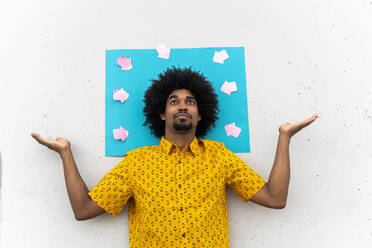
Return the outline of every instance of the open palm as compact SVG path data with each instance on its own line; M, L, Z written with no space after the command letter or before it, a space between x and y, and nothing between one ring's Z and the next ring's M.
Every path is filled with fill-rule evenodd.
M294 123L286 123L280 126L279 130L281 134L284 134L289 136L290 137L291 137L299 131L305 127L309 125L319 117L316 114L311 117L303 121Z
M59 137L56 138L56 140L48 140L43 138L37 133L32 133L31 136L39 143L49 148L50 149L55 151L59 153L64 150L70 147L70 142L66 139Z

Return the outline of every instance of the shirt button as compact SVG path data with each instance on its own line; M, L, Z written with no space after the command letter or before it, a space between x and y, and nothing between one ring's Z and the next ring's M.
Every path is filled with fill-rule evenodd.
M181 206L180 211L183 211L183 208Z
M186 234L184 233L183 232L182 237L186 237Z
M177 162L179 163L180 164L181 164L181 160Z
M181 188L181 184L179 184L179 188Z

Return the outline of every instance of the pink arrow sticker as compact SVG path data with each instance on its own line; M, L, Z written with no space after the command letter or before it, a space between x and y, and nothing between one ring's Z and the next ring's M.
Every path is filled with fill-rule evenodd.
M229 82L229 86L230 92L236 92L237 90L237 86L235 81L231 82Z
M129 98L129 94L122 88L119 90L114 90L113 93L113 100L118 100L122 102L122 103L128 99Z
M120 128L118 129L113 129L113 133L114 139L120 139L124 142L127 137L128 137L129 133L129 132L120 126Z
M213 59L214 62L224 64L224 61L229 58L229 56L226 51L227 50L223 50L219 52L215 51Z
M237 91L237 87L236 82L232 81L234 82L229 82L225 81L221 88L220 88L222 92L227 93L225 94L229 95L233 92L236 92Z
M232 123L224 126L227 136L232 136L236 138L239 137L239 136L241 132L241 128L240 128L236 126L235 127L235 123Z
M165 59L169 59L170 52L170 48L168 48L163 44L159 46L156 49L158 53L158 57L161 58Z
M121 70L128 70L132 69L132 63L131 58L126 58L125 56L121 56L117 61L117 63L120 67L121 65Z

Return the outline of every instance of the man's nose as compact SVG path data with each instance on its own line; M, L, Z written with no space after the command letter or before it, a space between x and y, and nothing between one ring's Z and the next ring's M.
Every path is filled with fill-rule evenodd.
M178 106L178 110L187 110L187 104L185 102L181 102Z

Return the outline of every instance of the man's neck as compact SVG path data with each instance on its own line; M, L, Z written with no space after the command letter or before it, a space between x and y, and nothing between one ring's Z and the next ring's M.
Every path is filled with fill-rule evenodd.
M178 146L181 151L186 145L191 143L193 140L195 136L195 134L194 132L182 133L167 133L166 131L164 138L172 142Z

